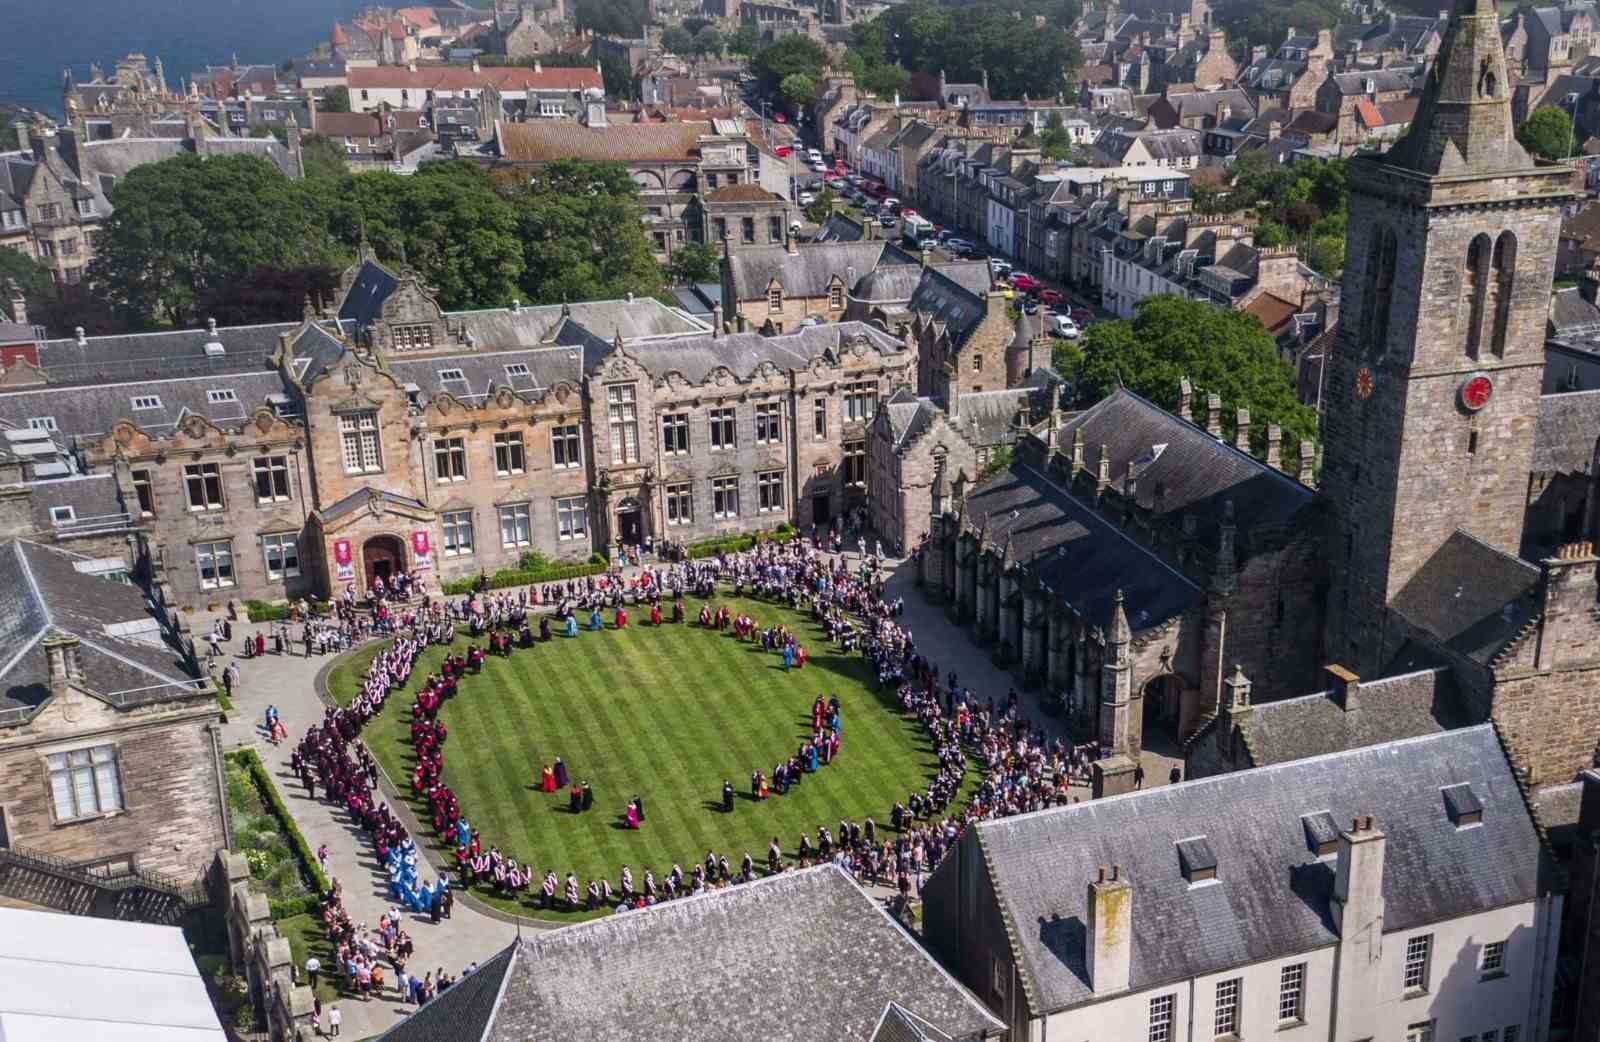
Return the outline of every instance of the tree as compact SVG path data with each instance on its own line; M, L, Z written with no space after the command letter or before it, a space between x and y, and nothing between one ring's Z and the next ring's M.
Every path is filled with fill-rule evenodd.
M725 42L723 34L713 25L706 25L694 34L693 49L697 54L714 56L720 54L724 48Z
M716 281L720 275L720 263L719 252L714 244L693 242L677 246L667 270L670 277L675 283L686 284Z
M345 176L348 172L342 148L325 136L308 134L302 137L301 146L304 174L307 179L337 179Z
M625 296L654 296L662 287L662 272L655 260L643 224L637 186L622 163L561 160L541 168L531 180L518 172L506 172L500 179L501 192L514 208L524 264L520 284L525 299L541 303Z
M808 220L815 224L823 224L832 213L834 208L835 198L831 188L824 188L816 197L812 204L808 205L804 212Z
M660 37L660 46L668 51L681 56L690 55L694 46L694 40L691 34L685 29L678 25L672 25L663 30Z
M574 16L578 29L591 31L598 35L638 38L643 34L644 26L648 20L648 0L577 0L574 9Z
M1231 441L1236 407L1249 408L1257 450L1264 449L1267 424L1276 423L1282 428L1284 446L1296 454L1301 439L1314 439L1318 433L1315 410L1297 401L1292 369L1278 357L1275 344L1252 314L1215 308L1205 303L1164 295L1141 300L1132 319L1092 324L1084 333L1078 384L1079 405L1088 406L1122 385L1158 403L1172 405L1181 379L1187 375L1196 389L1222 396L1225 433Z
M759 79L763 90L769 94L779 90L780 86L788 76L799 74L814 82L828 63L828 54L820 45L803 35L791 34L760 50L751 63L751 67Z
M44 310L56 297L54 282L48 269L21 251L7 248L0 248L0 291L0 321L10 320L10 283L15 282L23 294L30 316L43 314ZM37 317L33 317L34 323L41 320Z
M793 73L784 77L779 86L779 93L783 100L796 109L800 109L808 103L815 93L815 83L812 78L801 73Z
M194 301L222 282L261 267L290 269L327 264L341 253L326 232L328 198L314 182L289 180L272 162L247 154L209 157L182 155L159 163L136 167L117 183L113 194L114 212L98 233L91 277L129 322L192 325L200 316L193 310Z
M741 25L729 36L727 43L727 50L732 53L747 56L753 56L759 48L759 35L753 26Z
M1053 97L1065 89L1082 58L1075 36L1068 29L1077 12L1077 3L1035 3L1025 0L976 3L939 3L934 0L912 0L888 10L855 37L854 45L864 51L877 50L884 61L909 69L944 71L952 81L976 80L986 71L994 97ZM1043 19L1042 24L1030 24L1036 16Z
M1572 154L1574 133L1572 119L1565 110L1555 107L1548 107L1535 110L1516 130L1517 140L1530 152L1539 157L1550 160L1566 158Z
M1059 112L1052 112L1043 131L1039 136L1039 146L1043 157L1057 161L1065 159L1072 152L1072 144Z
M347 113L351 111L348 87L342 86L335 86L325 90L318 105L319 111L327 113Z

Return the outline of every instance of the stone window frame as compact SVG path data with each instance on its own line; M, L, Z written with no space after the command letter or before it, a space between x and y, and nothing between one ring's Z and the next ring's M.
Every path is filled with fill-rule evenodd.
M1233 977L1218 981L1215 985L1215 994L1213 1010L1213 1038L1236 1038L1239 1033L1243 992L1243 977Z
M611 458L613 463L634 463L641 460L638 427L638 398L636 385L631 382L606 385L607 414L609 426Z
M443 556L448 557L457 557L470 556L476 553L474 510L449 511L441 514L441 521ZM466 538L464 545L461 538L464 533Z
M531 503L523 501L497 505L497 518L501 545L503 549L510 549L532 546L531 512ZM508 531L512 534L508 540Z
M581 423L558 423L552 428L551 441L551 452L552 466L559 470L580 468L583 464L583 449Z
M252 476L257 504L289 501L293 498L292 485L289 474L289 458L287 454L269 454L252 457ZM267 478L268 494L263 496L263 477ZM279 494L280 480L282 490Z
M739 479L737 475L726 475L710 478L710 485L712 496L712 516L717 519L734 518L739 517Z
M468 479L468 466L466 440L464 436L456 435L440 435L433 438L434 477L435 483L448 484L464 482Z
M781 445L784 440L784 420L782 402L761 402L755 404L755 444Z
M781 285L776 285L769 286L766 294L769 314L782 314L784 294Z
M202 590L230 589L239 585L231 538L199 541L192 544L197 577ZM206 577L206 561L210 562L213 574L209 581ZM222 568L223 563L226 567L225 577Z
M828 436L828 397L819 395L813 398L813 440L826 440Z
M757 474L757 503L758 513L767 513L780 512L785 509L784 490L785 471L781 470L761 472Z
M40 764L49 805L52 824L58 826L70 825L127 813L126 789L120 772L120 747L118 742L102 742L94 745L78 745L43 750L40 755ZM90 784L94 787L95 810L83 812L78 802L78 793L73 774L84 765L74 766L71 762L73 755L82 753L89 754L88 772ZM76 813L66 817L60 816L54 777L59 773L66 774L67 794ZM102 779L98 769L107 765L116 789L116 805L108 808L102 805ZM51 764L52 757L63 757L66 761L59 770ZM109 751L106 759L96 760L94 755L103 750Z
M712 407L708 413L708 443L711 451L731 451L737 449L737 407L732 405Z
M840 471L842 483L848 487L865 487L867 480L867 463L866 440L864 437L845 441L842 445L842 457ZM852 473L859 469L859 476L852 480Z
M378 409L354 409L338 414L341 445L341 457L345 474L380 473L383 469L383 454Z
M662 451L664 455L687 455L691 453L692 440L690 434L690 413L683 411L662 414Z
M588 535L588 500L586 495L555 498L556 529L558 541L565 542L586 539Z
M290 532L262 533L260 541L267 578L273 582L298 577L302 574L301 569L298 540L298 533ZM279 563L276 570L273 565L275 548Z
M526 449L523 433L519 430L495 432L493 442L496 475L504 477L524 474L526 470Z
M693 523L693 501L692 482L674 482L666 485L664 492L664 510L666 525L684 525Z
M845 423L866 423L871 421L876 412L879 389L876 381L854 381L844 386Z
M147 468L138 468L130 471L132 483L140 517L154 517L156 513L152 471Z
M188 510L193 513L219 512L226 509L226 497L223 485L221 463L205 461L183 465L183 474Z

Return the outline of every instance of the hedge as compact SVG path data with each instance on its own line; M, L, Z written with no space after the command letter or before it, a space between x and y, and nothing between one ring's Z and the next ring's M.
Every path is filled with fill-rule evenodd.
M308 894L297 897L278 899L268 899L271 918L275 921L291 918L301 914L312 915L318 914L320 907L320 897L316 894Z
M577 564L553 565L537 570L503 569L488 577L487 589L497 589L579 578L606 572L608 566L602 562L586 562ZM480 576L471 576L441 584L443 593L450 596L470 594L478 590Z
M718 537L689 544L684 549L685 556L692 560L716 556L723 553L736 553L750 549L759 544L775 540L786 540L795 537L797 533L791 525L784 523L772 530L737 535Z
M330 882L318 863L313 850L298 828L255 750L246 748L227 754L244 764L263 802L286 836L300 863L302 871L315 893L306 896L311 901L306 908L288 914L297 914L301 911L316 911L317 896L330 890ZM275 906L287 907L301 898L270 902ZM279 917L274 910L274 919Z
M270 621L277 621L288 618L290 608L286 605L275 605L259 600L246 600L245 605L246 613L250 622L255 623Z

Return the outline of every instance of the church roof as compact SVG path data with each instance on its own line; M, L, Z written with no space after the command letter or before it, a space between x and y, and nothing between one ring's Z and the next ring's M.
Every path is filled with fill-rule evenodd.
M1537 567L1497 550L1461 530L1456 530L1412 576L1394 598L1393 611L1452 651L1484 663L1493 657L1531 616L1531 597L1540 579Z
M1591 474L1595 465L1596 446L1600 441L1600 389L1543 395L1540 400L1532 469L1536 473Z
M531 1038L640 1042L673 1039L724 1042L803 1036L839 1042L872 1042L891 1000L908 1012L929 1038L970 1042L999 1034L1004 1026L838 867L829 863L560 929L529 934L379 1038L386 1042L519 1042Z
M1201 540L1214 545L1226 504L1231 501L1240 524L1241 544L1247 547L1251 528L1284 524L1316 498L1313 491L1295 480L1123 387L1095 405L1062 424L1056 444L1070 448L1077 433L1082 433L1086 463L1095 467L1102 444L1110 455L1110 479L1119 483L1125 479L1130 463L1137 462L1137 496L1141 504L1156 510L1156 489L1161 488L1159 515L1175 517L1195 513Z
M1515 779L1491 725L1479 726L1167 786L976 824L928 884L941 897L946 873L983 875L1010 923L1027 924L1009 937L1033 1012L1045 1013L1094 1002L1084 958L1087 884L1105 866L1119 865L1132 887L1130 993L1336 945L1330 901L1335 865L1320 858L1308 840L1308 815L1346 825L1359 815L1372 815L1385 838L1384 933L1393 933L1537 899L1544 851ZM1177 843L1202 836L1217 860L1216 882L1193 887L1180 870ZM1440 794L1443 787L1467 784L1483 804L1482 825L1457 829ZM983 885L964 884L985 899Z

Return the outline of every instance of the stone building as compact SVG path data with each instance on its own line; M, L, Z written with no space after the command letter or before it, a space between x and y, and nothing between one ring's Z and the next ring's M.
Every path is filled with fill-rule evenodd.
M1557 945L1565 900L1542 831L1492 727L1487 725L1273 765L1225 778L1211 778L969 826L924 885L924 934L937 956L1006 1022L1011 1038L1096 1040L1291 1037L1366 1039L1548 1038L1557 999Z
M702 223L699 241L719 245L732 238L739 246L774 246L786 244L792 234L790 225L794 218L790 203L782 196L767 190L758 184L727 184L708 192L699 199Z
M192 642L171 627L176 614L152 617L140 588L95 575L93 559L56 546L14 538L0 545L0 585L5 591L8 623L3 641L4 675L0 706L0 838L6 845L112 871L154 872L186 881L196 878L227 839L226 808L219 747L220 709L210 682L198 680Z
M887 241L871 239L849 242L803 243L786 233L782 244L745 246L743 231L728 226L721 265L722 307L733 328L779 333L793 330L808 322L837 322L849 317L865 320L871 317L858 311L851 316L852 293L859 283L879 270L892 267L916 268L915 259ZM750 228L758 236L762 230L755 221Z
M70 482L34 482L27 498L11 497L16 530L94 539L98 556L119 555L120 569L169 586L176 604L205 606L236 598L280 599L332 593L404 570L450 579L515 566L525 552L578 561L622 543L682 541L790 524L827 523L866 502L867 430L879 400L914 379L912 347L880 329L851 321L782 335L723 334L651 299L446 313L409 271L391 272L367 257L346 273L338 319L42 343L37 363L15 361L0 389L0 422L80 461L85 474Z

